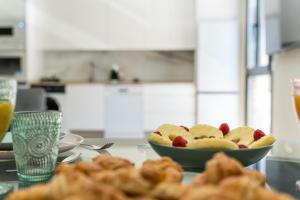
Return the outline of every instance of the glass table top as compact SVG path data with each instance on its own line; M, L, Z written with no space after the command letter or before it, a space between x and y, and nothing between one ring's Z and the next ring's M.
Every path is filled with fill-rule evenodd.
M270 154L263 160L257 164L249 167L259 170L267 176L267 182L270 187L280 191L288 193L300 199L300 193L297 193L295 185L296 181L300 178L300 151L299 151L299 156L288 154L279 155L275 156ZM98 151L88 150L86 148L78 147L69 152L61 155L63 157L73 152L81 152L82 154L81 159L87 161L98 155L108 155L117 156L129 159L137 165L135 166L139 166L147 159L156 159L160 156L156 154L144 139L102 139L90 138L85 140L85 144L96 144L100 145L109 142L114 142L115 144L107 150ZM15 190L19 187L27 187L28 185L18 182L17 176L16 172L6 172L7 169L15 169L15 165L14 161L0 161L0 182L9 183L13 185ZM183 183L189 182L197 173L191 172L185 172L185 177Z

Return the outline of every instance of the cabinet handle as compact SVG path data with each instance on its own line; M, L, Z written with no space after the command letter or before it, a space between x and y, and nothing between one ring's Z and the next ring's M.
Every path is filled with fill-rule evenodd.
M119 89L119 92L122 93L127 93L128 91L128 89L126 88L123 88Z

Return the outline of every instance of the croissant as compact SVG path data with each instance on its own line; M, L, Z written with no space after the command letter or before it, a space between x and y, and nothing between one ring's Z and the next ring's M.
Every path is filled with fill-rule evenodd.
M161 182L175 182L179 183L182 181L183 177L183 171L181 167L175 162L171 159L167 157L163 157L163 158L156 160L148 160L144 162L142 168L140 169L142 176L146 178L148 180L156 184L160 183Z
M123 168L129 169L134 168L134 164L131 162L129 160L118 157L104 156L98 156L93 159L93 162L98 165L104 169L109 170L117 170Z
M266 177L260 173L256 171L252 170L249 170L243 167L239 162L234 159L230 158L223 153L219 153L214 156L212 160L207 161L206 165L205 166L205 171L201 174L198 175L188 184L188 188L195 187L200 187L204 185L210 184L217 185L223 180L229 177L236 176L244 176L244 175L249 177L254 181L255 181L260 185L264 185L266 181Z
M266 179L263 175L256 171L246 169L237 161L228 157L222 153L218 153L211 160L206 163L205 171L194 178L186 187L181 184L183 176L183 170L178 164L169 158L165 157L157 160L148 160L144 162L141 168L134 168L134 165L128 160L116 157L98 156L91 162L81 162L74 164L67 164L58 166L56 170L56 174L49 183L42 185L38 185L25 189L17 191L9 195L5 200L270 200L294 200L291 196L267 189L264 186Z
M241 176L237 177L230 177L224 180L218 185L207 185L199 188L195 188L189 191L181 200L270 200L293 200L293 198L288 195L282 194L265 188L260 186L259 182L255 181L250 177L246 176Z
M123 168L125 169L120 169L117 171L104 171L100 173L94 175L92 178L94 180L98 183L103 183L111 185L120 190L126 194L132 196L143 195L148 194L152 186L151 185L145 178L143 178L137 169L127 169Z

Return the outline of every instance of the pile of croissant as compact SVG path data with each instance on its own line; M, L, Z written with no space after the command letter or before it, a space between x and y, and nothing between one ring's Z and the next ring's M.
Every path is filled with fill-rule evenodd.
M141 167L135 168L133 163L128 160L116 157L100 156L94 158L92 162L81 162L74 164L64 164L57 167L56 174L49 183L38 185L22 190L20 190L9 195L5 200L157 200L260 200L292 200L293 198L288 195L273 191L264 187L266 179L263 175L256 171L249 170L241 166L239 162L226 156L224 153L217 153L211 160L206 163L206 167L204 172L194 177L192 181L186 185L181 184L183 177L183 170L178 164L169 158L165 157L157 160L146 160Z

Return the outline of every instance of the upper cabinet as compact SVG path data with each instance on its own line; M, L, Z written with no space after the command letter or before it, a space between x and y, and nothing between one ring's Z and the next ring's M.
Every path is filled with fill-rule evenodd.
M58 0L45 0L41 1L31 0L27 0L27 7L26 17L28 29L34 30L34 37L37 42L35 44L37 49L52 50L60 49L99 50L167 50L195 49L196 45L196 29L195 0L88 0L66 0L62 1ZM32 36L28 35L29 39Z
M1 23L6 21L7 20L23 20L25 16L25 1L23 0L0 0L0 21Z

